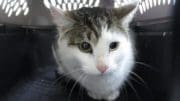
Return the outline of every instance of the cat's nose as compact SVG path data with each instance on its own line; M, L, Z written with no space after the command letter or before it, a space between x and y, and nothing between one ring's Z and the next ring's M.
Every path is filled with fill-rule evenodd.
M108 68L106 65L97 65L97 67L98 71L102 73L102 74L106 72Z

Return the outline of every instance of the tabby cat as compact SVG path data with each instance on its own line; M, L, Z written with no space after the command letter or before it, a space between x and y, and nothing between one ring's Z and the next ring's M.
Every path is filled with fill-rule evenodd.
M66 75L78 82L82 86L86 89L89 96L95 99L101 99L109 101L115 100L119 95L119 90L127 79L134 66L134 46L133 35L130 30L129 25L133 18L137 10L138 3L131 3L118 8L102 8L98 7L90 8L82 8L77 10L71 11L63 11L54 7L51 7L50 11L54 22L57 27L58 33L58 37L54 44L53 50L55 58L59 66L58 69L59 73Z

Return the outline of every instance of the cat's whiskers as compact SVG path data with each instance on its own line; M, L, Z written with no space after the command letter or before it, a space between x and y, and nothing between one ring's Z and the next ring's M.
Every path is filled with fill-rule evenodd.
M146 67L156 72L158 72L158 70L152 66L146 63L138 61L135 62L135 63Z
M121 99L119 100L126 101L127 95L127 91L125 83L124 85L123 83L119 90L120 91L120 95L119 95Z
M141 101L141 98L136 90L133 85L129 80L126 81L127 83L134 92L136 96L138 101Z
M143 79L142 77L141 77L136 73L132 71L130 71L130 74L134 75L132 76L131 76L133 80L137 82L141 84L143 84L142 83L147 87L148 89L147 84ZM133 76L137 78L138 79L140 80L137 81L134 77L133 79ZM139 82L138 81L139 81L141 81ZM141 83L140 82L143 82Z
M65 74L65 73L59 76L61 76L54 80L54 82L52 83L53 86L55 84L58 83L58 81L59 81L65 77L67 77L70 76L70 74L81 71L81 69L78 69L68 73ZM60 83L60 82L59 83Z
M68 79L64 88L65 93L71 80L74 80L68 77L67 79Z
M150 88L145 84L141 82L143 81L136 80L138 79L134 77L135 76L130 75L129 79L134 81L138 84L148 89Z
M72 87L68 96L68 101L70 101L71 97L72 94L74 89L78 83L80 80L81 82L81 78L82 80L85 74L82 73L80 77L76 80Z
M64 91L66 91L66 90L68 86L71 81L72 80L74 79L72 79L68 77L67 76L68 80L65 87ZM73 73L74 73L74 72L73 71Z
M84 94L84 89L80 84L78 95L79 96L80 95L80 98L81 96L81 101L83 101L83 96L79 94L82 93L80 94ZM89 76L85 75L82 79L82 82Z
M125 101L126 101L127 98L127 101L128 101L128 92L126 88L126 86L124 87L125 93Z

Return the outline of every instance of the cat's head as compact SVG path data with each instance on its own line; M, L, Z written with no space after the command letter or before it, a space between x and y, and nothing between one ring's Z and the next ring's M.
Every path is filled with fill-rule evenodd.
M118 69L126 69L124 62L128 65L126 61L133 61L133 49L131 35L129 32L129 24L132 20L134 15L137 8L135 4L131 4L118 8L109 9L103 8L82 8L78 10L66 12L55 8L51 8L51 12L53 20L57 27L58 33L58 37L55 43L55 49L54 51L57 62L62 66L60 70L67 72L72 72L78 70L84 73L91 75L107 74L115 71Z

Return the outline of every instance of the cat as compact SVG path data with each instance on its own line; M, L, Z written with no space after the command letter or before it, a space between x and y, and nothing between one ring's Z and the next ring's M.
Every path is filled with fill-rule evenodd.
M57 39L54 43L53 50L54 56L59 66L57 71L61 74L67 75L76 81L87 90L88 95L94 99L101 100L114 101L119 95L119 90L127 79L134 66L134 41L133 35L130 30L129 25L133 18L137 10L138 3L131 3L124 6L117 8L99 8L101 7L87 8L85 7L77 10L69 11L63 11L54 7L51 7L50 10L52 17L53 21L57 27L58 35Z

